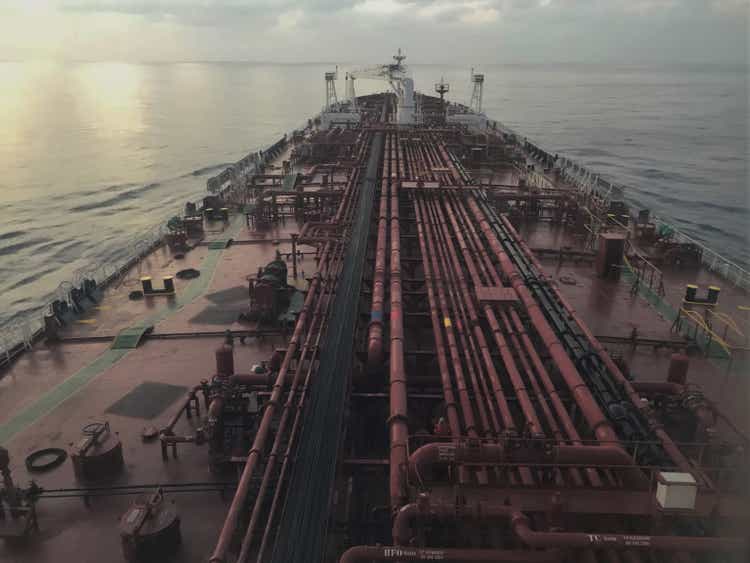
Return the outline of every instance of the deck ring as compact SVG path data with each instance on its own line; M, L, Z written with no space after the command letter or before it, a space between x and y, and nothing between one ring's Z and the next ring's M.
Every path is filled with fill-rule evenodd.
M57 467L63 463L67 458L67 454L66 450L58 448L44 448L35 451L28 455L25 460L25 464L28 471L33 472L43 472ZM53 457L48 461L39 461L49 456Z
M200 271L196 269L192 268L188 268L186 269L180 270L175 274L177 278L182 279L192 279L196 278L200 276Z
M563 275L558 278L559 281L564 284L569 285L576 285L576 279L572 276L567 275Z

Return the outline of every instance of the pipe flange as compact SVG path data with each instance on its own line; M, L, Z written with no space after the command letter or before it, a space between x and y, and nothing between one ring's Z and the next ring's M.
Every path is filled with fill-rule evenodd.
M67 451L59 448L44 448L35 451L28 455L25 460L25 464L28 471L33 472L41 472L50 470L55 468L62 464L67 458Z

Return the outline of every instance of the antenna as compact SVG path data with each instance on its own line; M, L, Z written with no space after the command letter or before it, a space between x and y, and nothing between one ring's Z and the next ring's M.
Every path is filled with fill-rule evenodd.
M401 48L398 48L397 54L393 56L393 58L396 62L396 67L401 67L402 60L403 61L406 57L406 55L403 55L402 52Z
M338 102L336 93L335 82L337 78L338 72L338 65L335 72L325 72L326 92L326 109L331 110Z
M474 74L474 67L471 70L471 77L473 84L473 88L470 106L473 111L478 114L482 112L482 102L483 92L484 74Z
M441 81L435 84L435 90L440 96L441 101L445 100L444 99L444 95L450 90L450 85L444 81L444 77L441 77Z

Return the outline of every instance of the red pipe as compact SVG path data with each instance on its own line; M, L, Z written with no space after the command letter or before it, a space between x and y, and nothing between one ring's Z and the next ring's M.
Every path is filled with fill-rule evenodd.
M389 422L390 436L390 451L389 476L391 505L394 509L402 504L407 495L406 479L408 447L407 382L404 361L403 307L402 299L400 238L398 177L394 179L389 174L390 194L391 198L390 231L390 360L389 368L390 410ZM391 161L389 152L388 168L391 169Z
M409 456L409 469L415 475L421 475L425 469L438 464L453 463L473 463L482 464L505 463L554 464L587 467L627 468L626 474L631 485L640 488L647 488L649 483L645 475L636 467L633 459L620 446L612 445L584 446L580 445L556 445L546 451L541 448L537 451L522 450L516 451L498 443L486 443L472 444L465 442L457 442L447 443L433 442L420 447Z
M526 550L472 549L424 548L407 548L396 546L357 546L348 549L339 559L339 563L369 563L373 561L441 561L445 563L471 563L475 562L498 563L560 563L559 553L552 551L543 552Z
M255 386L264 386L271 385L273 381L272 373L270 371L262 374L236 374L232 375L228 378L230 383L233 384Z
M249 555L255 532L262 511L265 507L265 498L280 453L281 445L284 440L288 418L294 413L295 415L283 458L281 474L278 481L282 483L289 454L294 445L300 417L305 398L305 393L313 368L315 355L324 327L330 307L331 300L325 298L326 287L334 282L328 276L323 283L320 296L316 301L310 326L300 352L299 369L295 370L295 374L285 401L272 447L267 459L263 477L255 501L249 522L246 528L237 562L244 563ZM274 514L278 494L282 487L277 487L268 514L268 521L271 521ZM343 245L339 245L329 266L339 263L343 250ZM306 373L301 368L310 349L314 350L310 357ZM301 383L304 390L298 394L297 389ZM298 405L293 405L296 398ZM322 309L325 301L325 310Z
M471 298L467 281L460 264L457 253L452 242L451 236L444 221L440 223L443 231L443 244L447 247L451 257L454 270L458 279L460 290L468 315L468 325L473 327L473 333L486 369L489 382L489 386L485 381L485 377L479 377L483 383L494 422L496 417L489 401L490 396L494 397L496 403L503 421L503 426L506 431L515 431L515 425L508 404L501 386L499 376L490 352L488 344L480 324L476 309ZM463 247L459 246L462 254L469 268L473 270L473 264L470 255L465 252ZM456 233L461 242L460 233ZM446 212L450 213L449 207Z
M418 237L419 242L430 309L430 315L435 342L438 365L442 383L443 394L448 422L452 435L457 438L461 435L461 426L455 397L446 357L441 323L439 318L433 281L433 276L427 249L421 211L418 202L414 200Z
M539 549L552 548L588 548L594 547L620 550L639 549L673 551L702 552L731 551L747 551L747 539L735 537L699 537L677 536L658 536L631 534L622 534L600 533L592 534L573 532L539 532L531 529L529 519L520 514L510 518L513 531L527 546Z
M472 269L473 263L467 259L471 256L479 256L481 265L486 263L487 283L491 285L501 285L501 281L493 266L485 248L481 243L474 225L469 219L466 209L461 205L457 197L453 197L453 203L448 205L448 213L460 245L465 255L476 286L480 280L475 270ZM571 419L567 409L563 403L555 386L552 382L550 376L526 331L524 326L515 310L511 308L508 313L529 357L567 435L574 444L582 444L580 436ZM590 481L593 486L602 486L601 479L594 469L587 469L586 472ZM464 237L462 232L467 232L468 236ZM467 243L471 241L471 248Z
M477 426L474 416L471 399L469 395L460 357L458 351L458 347L448 306L443 275L437 261L436 250L428 251L422 255L423 262L427 262L431 258L433 279L437 289L438 303L430 305L442 312L443 326L437 328L440 333L444 330L448 344L448 348L453 364L453 371L456 381L460 405L464 419L466 432L469 436L478 437ZM424 204L417 199L415 208L421 208L417 219L418 223L427 222L427 213Z
M559 290L556 284L550 283L550 286L558 299L584 334L595 351L629 396L631 403L640 410L642 414L649 422L655 434L659 439L664 449L673 461L683 472L693 474L695 469L664 430L650 411L648 406L642 403L638 394L633 388L629 380L625 377L598 340L590 331L586 324L578 315L575 310ZM510 222L504 215L499 218L518 243L524 253L538 270L539 274L544 278L544 269ZM711 484L706 475L700 475L707 484ZM472 197L469 203L478 208Z
M458 291L455 277L462 278L462 273L453 248L445 233L445 225L441 222L439 212L434 201L430 201L427 205L428 219L428 239L438 256L442 270L446 273L449 300L454 314L456 329L462 347L464 351L468 376L475 391L475 404L481 420L485 435L489 433L494 429L496 434L499 430L499 424L492 409L494 428L491 424L483 399L487 388L479 383L480 379L484 382L474 340L469 337L467 327L472 325L466 318L466 307L470 305L470 300L463 284ZM445 247L450 251L452 260L446 256ZM476 371L480 371L478 379ZM472 359L476 362L477 370ZM442 237L440 227L442 227Z
M559 370L592 430L600 441L611 442L618 442L619 439L611 424L605 416L558 339L509 257L504 251L498 239L478 205L474 196L468 196L468 203L474 217L493 251L499 260L500 267L526 308L529 316L537 332Z
M370 371L379 369L382 365L384 359L383 346L383 318L385 287L386 252L387 236L388 208L388 186L389 182L386 178L386 169L388 165L384 160L383 165L383 178L381 182L381 188L374 275L371 311L368 333L367 366ZM387 135L385 153L388 154L391 136Z
M314 299L318 292L322 276L320 272L313 279L298 318L284 358L265 409L238 483L237 489L231 503L215 547L210 559L210 563L224 563L233 536L246 500L255 469L266 446L266 442L272 429L272 422L276 413L291 363L296 356L302 332L307 328L307 318ZM345 210L349 209L358 173L356 171L352 177L345 197L339 207L333 222L339 222ZM326 243L319 263L324 264L332 247L331 243Z
M531 528L530 519L523 513L511 506L503 505L478 503L472 506L459 506L448 504L430 505L429 500L421 499L419 503L404 506L397 514L394 520L393 535L403 545L408 545L411 541L411 521L416 518L429 516L444 519L454 518L465 519L504 518L509 520L511 528L516 537L527 546L536 549L563 548L634 550L644 549L653 550L699 552L720 551L747 551L747 539L738 537L700 537L678 536L657 536L634 534L626 534L535 531Z

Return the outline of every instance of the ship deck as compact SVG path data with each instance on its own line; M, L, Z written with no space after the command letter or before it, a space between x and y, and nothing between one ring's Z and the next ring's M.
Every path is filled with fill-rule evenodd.
M98 485L129 486L204 483L234 483L236 475L216 475L209 471L206 447L181 445L178 458L163 462L158 439L148 444L140 438L144 427L161 427L179 407L182 397L202 379L209 379L215 372L214 350L223 342L225 330L262 334L235 341L235 360L247 373L251 365L267 360L286 341L282 332L237 320L238 314L247 308L247 276L273 259L277 250L289 252L288 237L300 227L293 221L258 236L246 226L243 214L236 214L229 223L216 222L207 228L215 231L178 261L166 246L160 247L104 292L101 302L61 331L59 342L34 346L9 368L0 381L0 441L11 453L13 478L22 485L33 479L46 489L79 488L70 461L44 474L30 474L22 462L29 453L42 448L67 448L81 438L81 429L92 422L107 421L123 443L126 469L116 480ZM0 542L0 560L9 562L118 560L121 556L116 523L134 498L126 495L92 499L88 508L80 498L40 500L37 510L43 540L23 547ZM180 561L207 561L232 489L230 484L223 494L215 491L174 495L182 520L183 542ZM116 402L144 383L166 384L177 388L168 398L141 414L136 407L130 416L107 411ZM151 276L156 287L162 277L183 268L198 268L201 277L191 280L175 279L176 295L130 300L129 293L140 288L140 276ZM153 332L133 350L111 350L113 340L121 330L140 324L153 325ZM304 290L304 277L316 272L313 258L302 255L297 285ZM224 250L209 250L208 242L230 238L235 242ZM192 429L183 418L177 430L188 432Z
M70 461L44 474L30 474L23 463L27 455L40 448L67 448L80 439L83 426L106 419L123 443L126 470L107 486L138 486L147 489L159 484L205 484L205 489L226 487L223 493L213 490L170 495L180 510L183 542L176 561L207 562L224 519L237 475L212 474L206 447L181 443L177 459L162 460L159 441L144 442L141 435L145 427L160 427L174 414L187 390L215 374L214 350L222 343L224 330L248 334L242 341L235 339L235 362L240 373L269 358L276 348L285 347L288 334L236 320L247 305L247 276L273 259L277 251L290 252L289 236L302 226L291 220L258 234L246 224L244 214L232 214L229 221L207 224L207 237L180 259L162 245L126 273L120 281L107 287L100 302L61 331L59 342L38 343L11 365L0 378L0 442L10 451L13 478L22 486L32 479L47 490L79 487ZM703 355L672 329L673 321L641 294L633 294L628 279L602 279L595 275L591 256L567 256L560 248L582 250L582 242L559 225L529 220L519 225L519 232L539 257L548 277L554 279L580 316L611 352L623 355L636 381L664 381L673 351L690 349L689 383L696 384L746 433L750 427L747 404L750 388L741 349L733 363ZM94 497L87 506L81 498L41 499L37 506L40 534L22 546L0 541L0 561L27 563L58 561L98 562L122 560L117 521L131 503L132 495ZM722 303L736 314L747 301L747 296L704 269L699 273L665 269L665 301L678 304L687 282L722 286ZM176 386L176 392L147 410L131 404L130 414L110 412L112 406L146 382ZM158 287L162 278L184 268L197 268L201 275L192 281L175 279L176 295L129 299L130 292L140 288L140 277L149 275ZM153 326L153 331L134 349L112 350L112 343L119 332L133 326ZM316 271L315 259L305 254L300 263L299 289L307 287L304 279ZM183 419L176 429L182 434L193 432L198 422ZM505 184L513 181L512 170L496 173ZM233 239L227 248L213 248L207 243Z

